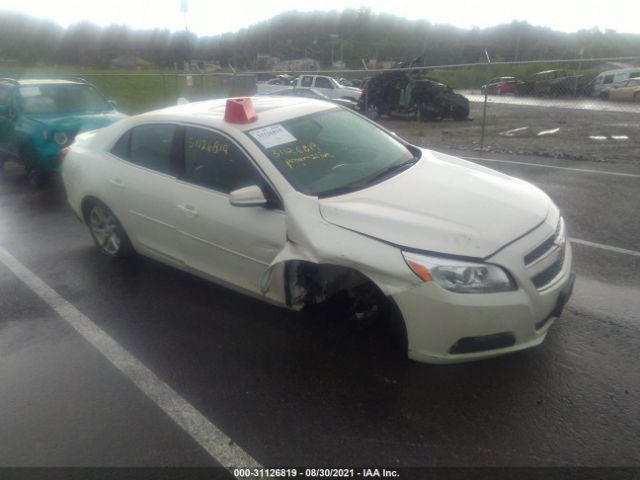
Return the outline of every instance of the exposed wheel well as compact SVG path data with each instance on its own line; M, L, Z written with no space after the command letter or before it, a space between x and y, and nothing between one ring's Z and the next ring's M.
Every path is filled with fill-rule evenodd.
M312 309L321 305L326 306L330 305L346 313L350 320L364 328L378 322L383 322L392 335L393 340L405 355L408 347L406 328L400 310L392 298L384 294L375 282L358 270L348 267L330 264L319 264L298 260L287 261L284 267L285 283L285 292L287 304L305 309Z

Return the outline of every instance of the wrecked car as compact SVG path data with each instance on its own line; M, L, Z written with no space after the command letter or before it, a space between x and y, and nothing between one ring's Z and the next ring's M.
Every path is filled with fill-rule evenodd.
M456 120L464 120L468 118L469 112L469 100L461 94L456 93L448 86L435 80L428 78L417 71L412 71L388 71L367 80L359 100L360 110L374 120L383 115L402 118L414 118L420 121L449 118ZM415 61L401 64L397 68L411 67L415 65Z
M136 116L103 129L79 135L65 154L62 174L69 204L88 228L100 252L113 258L139 253L271 303L298 311L324 304L339 295L348 300L349 318L387 322L404 352L414 360L436 363L462 362L504 354L540 344L568 300L573 284L571 248L559 209L544 192L530 184L458 158L413 146L358 114L326 102L303 98L259 97L218 100L182 105Z
M109 100L92 85L80 78L66 79L22 79L0 78L0 170L5 159L12 159L25 167L29 180L33 185L41 187L47 184L50 177L60 170L60 150L72 143L75 135L79 132L101 128L127 116L117 110L115 102Z

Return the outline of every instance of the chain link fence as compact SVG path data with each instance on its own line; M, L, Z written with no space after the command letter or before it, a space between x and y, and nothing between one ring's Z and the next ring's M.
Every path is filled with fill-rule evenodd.
M458 65L418 66L384 70L340 70L301 72L256 72L203 74L149 73L91 73L80 75L96 86L109 98L115 100L124 113L134 114L176 104L181 97L190 101L256 94L256 79L279 73L328 75L338 79L356 80L356 84L363 82L363 95L360 105L364 111L379 101L382 94L387 102L384 108L378 107L377 121L413 143L434 148L470 150L562 158L635 163L640 161L640 92L640 86L626 85L632 78L640 77L640 57L633 58L573 59L557 61L501 62ZM448 86L468 100L468 114L462 119L423 110L423 106L438 96L426 97L420 89L429 78ZM375 97L373 77L382 88Z

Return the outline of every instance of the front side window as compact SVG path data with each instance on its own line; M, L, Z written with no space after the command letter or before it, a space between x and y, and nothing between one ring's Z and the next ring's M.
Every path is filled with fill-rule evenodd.
M257 185L264 189L264 181L249 160L238 147L227 138L215 132L195 127L187 127L185 133L184 156L185 167L184 172L184 179L192 183L226 193L246 186Z
M136 164L162 173L170 173L171 155L173 142L177 127L171 124L151 124L135 127L126 133L120 138L111 151L112 154Z
M328 196L360 189L384 179L386 174L390 175L417 160L419 153L410 150L395 138L361 117L341 109L332 109L249 131L248 135L262 150L294 188L309 195Z
M85 113L107 111L113 109L107 101L92 85L72 84L41 84L20 87L19 92L20 101L23 111L28 114L45 113Z
M614 79L614 75L608 75L604 77L603 83L605 84L609 84L613 83Z
M334 87L333 86L329 80L329 79L322 77L317 77L316 80L316 85L314 85L318 88L332 89Z

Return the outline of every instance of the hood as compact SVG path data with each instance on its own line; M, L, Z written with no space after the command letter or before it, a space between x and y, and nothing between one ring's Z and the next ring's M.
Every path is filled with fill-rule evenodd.
M29 114L25 116L31 120L42 124L47 128L51 130L70 132L81 132L101 128L111 124L127 116L115 110L103 112L68 114Z
M536 187L528 183L458 158L422 149L422 159L407 170L390 179L366 189L340 196L320 199L320 212L324 219L331 223L402 247L457 256L486 258L505 245L539 225L545 219L553 205L548 196Z

